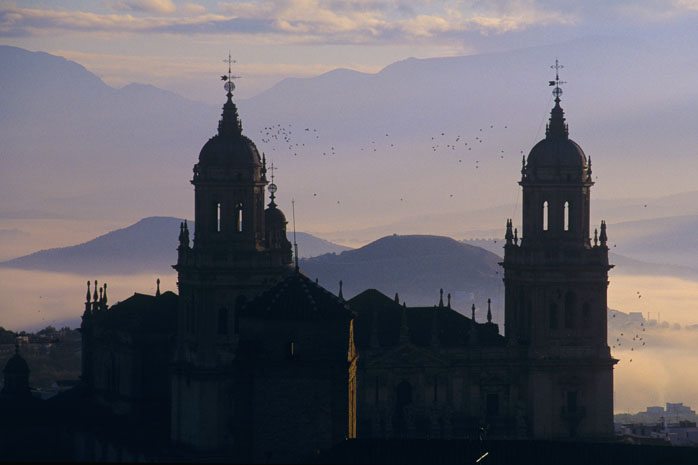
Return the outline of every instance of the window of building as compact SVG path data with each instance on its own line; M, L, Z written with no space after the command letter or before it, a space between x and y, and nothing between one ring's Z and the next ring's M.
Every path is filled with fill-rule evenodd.
M564 231L568 231L570 230L569 217L570 214L569 209L569 202L566 201L564 204L563 211L564 225L563 223Z
M221 230L221 203L219 202L217 203L216 204L216 232L220 232Z
M288 359L292 359L296 358L297 354L297 346L295 342L294 341L290 341L287 346L287 357Z
M543 204L543 231L548 231L549 225L549 206L547 201L546 200Z
M238 203L236 207L235 218L235 223L236 227L235 230L239 233L243 231L243 207L242 203Z

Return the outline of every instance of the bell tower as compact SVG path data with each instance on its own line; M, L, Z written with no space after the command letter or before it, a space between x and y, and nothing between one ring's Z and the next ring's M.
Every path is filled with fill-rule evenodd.
M613 365L618 362L611 357L607 341L607 293L609 264L605 221L590 239L590 190L593 185L591 163L579 145L570 139L563 109L560 105L562 92L559 70L563 67L555 60L555 81L549 81L554 87L555 104L546 129L546 137L535 145L522 164L520 184L523 190L522 237L518 237L511 220L507 220L504 262L505 302L505 328L508 345L521 357L528 376L526 398L531 433L537 438L576 437L610 437L613 433Z
M188 225L184 222L180 227L178 258L175 268L178 273L179 301L172 383L171 437L174 442L198 450L226 454L237 446L236 411L245 407L238 404L235 370L238 338L238 314L243 305L293 271L290 245L285 237L285 217L272 200L272 213L265 211L266 161L264 154L260 155L254 143L242 133L242 126L233 97L235 75L231 73L232 59L228 56L228 74L221 77L225 82L226 100L216 134L203 146L191 180L195 193L195 236L191 245ZM278 236L272 243L267 236L273 233ZM273 224L265 225L265 218L273 220Z

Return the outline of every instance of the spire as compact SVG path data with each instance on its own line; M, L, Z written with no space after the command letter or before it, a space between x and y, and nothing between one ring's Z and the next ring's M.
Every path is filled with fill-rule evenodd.
M103 303L103 289L101 286L99 289L99 301L100 307Z
M506 226L506 231L505 235L506 245L512 245L513 243L512 219L507 219Z
M103 305L105 309L106 309L108 301L107 292L107 283L105 282L103 286Z
M478 339L477 335L478 327L475 320L475 305L473 302L471 309L472 315L471 319L472 323L470 327L469 342L471 346L476 346L478 343Z
M157 278L156 283L156 292L155 296L157 297L161 295L160 288L160 280L161 279Z
M471 317L473 324L475 321L475 310L476 308L474 303L473 302L471 309L472 317Z
M595 247L598 246L598 230L599 229L595 228L594 233L594 245Z
M90 282L88 279L87 284L86 302L87 303L91 302L90 301L91 296L90 287Z
M559 77L559 70L564 68L556 58L555 64L550 67L555 70L555 81L549 81L549 86L556 86L553 90L553 94L555 97L555 105L551 112L550 120L546 129L546 138L550 139L557 138L562 138L566 139L568 136L568 128L565 123L564 112L560 105L560 96L564 93L559 85L567 83L565 81L561 81Z
M225 135L241 135L242 131L241 123L238 114L237 108L232 99L232 93L235 88L233 80L241 77L233 75L231 69L232 64L237 62L229 54L228 58L224 62L228 63L228 71L227 75L222 75L221 79L225 81L224 88L226 91L227 100L223 107L223 112L218 128L218 134L222 136Z
M492 322L491 301L491 300L489 297L487 302L488 304L487 318L487 322L490 323Z
M94 287L93 302L97 302L98 300L98 282L96 279L94 282Z
M600 244L602 247L606 247L608 239L606 229L606 224L605 220L601 220L601 229L599 238L600 240Z
M396 291L394 298L395 303L400 304L399 297L399 295Z
M440 297L438 306L441 307L445 306L444 305L443 300L443 288L441 288L440 291Z
M399 337L400 344L406 344L410 342L409 332L409 328L407 324L406 310L406 306L403 302L402 314L401 312L400 330Z
M344 301L343 292L343 282L341 279L339 282L339 291L338 298L342 301Z
M451 309L451 295L449 292L447 295L447 308Z
M514 228L514 244L517 245L518 245L519 238L518 237L518 232L517 228Z

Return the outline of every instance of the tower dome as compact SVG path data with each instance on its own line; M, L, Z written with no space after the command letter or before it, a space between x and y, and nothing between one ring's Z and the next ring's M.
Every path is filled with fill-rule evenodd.
M27 363L24 358L20 355L17 347L15 353L10 359L9 359L5 366L3 370L3 375L28 375L30 371L29 367Z
M0 393L0 397L21 398L30 396L29 379L30 370L28 364L19 353L19 346L15 345L15 353L8 361L3 369L4 383L3 389Z
M223 107L223 113L218 128L218 133L206 142L199 155L199 166L208 166L238 168L257 167L261 165L260 155L254 143L248 138L242 134L242 129L236 106L232 99L232 93L228 92L226 102Z

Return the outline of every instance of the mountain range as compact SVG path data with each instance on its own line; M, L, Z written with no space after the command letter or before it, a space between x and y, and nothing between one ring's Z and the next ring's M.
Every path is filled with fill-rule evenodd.
M662 71L696 54L688 45L668 51L650 42L641 44L614 38L594 38L501 53L398 61L373 74L340 69L312 78L291 78L254 97L238 101L245 131L279 167L279 201L285 209L294 197L302 226L336 242L358 244L392 233L426 233L423 217L438 211L443 216L429 225L431 233L459 236L459 232L499 229L506 217L490 221L476 213L516 199L519 159L540 137L551 102L546 85L551 57L564 56L570 80L564 98L571 134L593 158L598 188L619 217L605 217L609 222L651 218L640 207L665 192L692 185L690 165L698 141L692 126L698 95L689 72L672 73L671 83ZM0 208L0 217L119 218L154 215L186 216L191 207L190 172L202 145L214 132L220 112L219 106L195 102L152 86L137 83L115 90L79 64L44 53L0 45L0 138L3 142L3 173L0 196L7 201ZM696 214L695 202L671 211L670 215ZM623 68L623 85L610 85L608 76ZM664 81L673 92L658 91ZM671 183L655 175L662 171ZM657 63L650 70L641 63ZM621 200L627 193L636 200ZM37 76L51 76L38 83Z
M171 267L176 261L176 255L180 218L168 217L147 217L127 227L113 231L81 244L39 251L31 254L0 263L1 267L84 274L128 274L144 272L172 273ZM297 232L297 240L301 257L312 257L316 255L341 252L350 249L303 232ZM195 226L190 222L190 231L193 237Z

